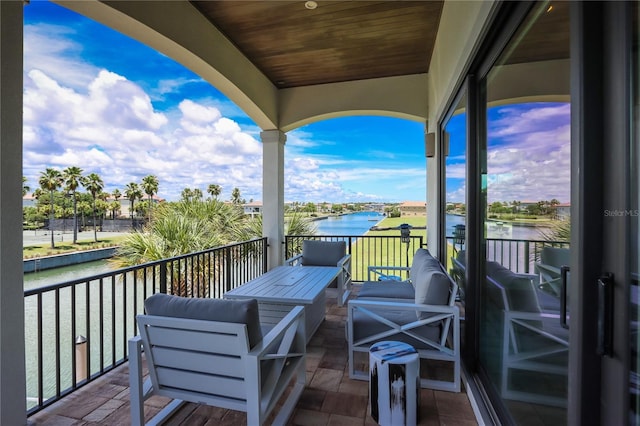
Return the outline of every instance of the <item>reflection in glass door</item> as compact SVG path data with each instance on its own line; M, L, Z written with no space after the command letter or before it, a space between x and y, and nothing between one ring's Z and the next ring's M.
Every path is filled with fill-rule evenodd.
M444 127L445 131L443 141L445 159L445 183L444 188L445 194L446 252L446 263L451 275L459 285L460 301L464 308L466 300L465 257L466 235L466 168L467 127L466 98L463 93Z
M569 77L569 2L548 3L542 2L534 6L483 81L486 106L486 135L481 168L484 211L485 279L480 288L480 364L492 393L500 399L515 422L554 425L566 423L569 331L562 323L561 315L568 278L562 271L569 267L571 219L569 213L571 178Z

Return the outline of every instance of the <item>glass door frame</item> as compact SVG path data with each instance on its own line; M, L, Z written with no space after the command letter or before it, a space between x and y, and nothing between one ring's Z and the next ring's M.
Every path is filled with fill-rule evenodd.
M572 282L582 283L582 291L571 289L571 307L582 308L578 312L583 314L571 318L569 325L579 327L579 333L572 333L573 341L570 362L570 407L574 408L570 413L570 424L583 424L591 419L598 418L610 424L629 424L629 375L630 357L629 334L630 309L629 256L630 216L606 215L607 211L626 211L629 207L629 194L633 188L630 183L631 101L632 30L631 11L632 4L627 2L576 2L572 10L572 62L572 98L580 104L579 116L572 117L572 154L576 163L572 174L578 177L572 190L572 218L575 194L577 222L571 245L580 244L572 256ZM605 323L605 329L611 331L611 352L599 356L595 350L599 344L597 309L604 302L598 298L598 280L606 273L612 273L612 324ZM601 91L592 90L601 86Z

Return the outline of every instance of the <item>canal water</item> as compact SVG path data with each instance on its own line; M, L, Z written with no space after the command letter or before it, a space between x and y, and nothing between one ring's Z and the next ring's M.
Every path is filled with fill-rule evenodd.
M358 212L339 216L332 216L325 219L318 220L313 223L316 225L318 235L363 235L373 226L377 224L386 217L383 214L374 212Z
M48 285L66 282L89 276L109 272L115 268L107 260L100 260L81 264L24 274L24 290L42 287ZM363 235L373 226L383 220L385 216L379 213L371 212L359 212L355 213L315 221L314 224L316 226L318 235Z
M108 260L100 260L80 264L33 272L24 274L24 289L27 290L53 284L57 284L74 280L111 271L115 268L110 264Z
M490 220L487 224L487 238L522 240L544 240L543 232L549 231L549 228L537 226L522 226ZM448 214L446 216L446 236L450 237L454 235L454 226L465 223L466 218L463 216Z

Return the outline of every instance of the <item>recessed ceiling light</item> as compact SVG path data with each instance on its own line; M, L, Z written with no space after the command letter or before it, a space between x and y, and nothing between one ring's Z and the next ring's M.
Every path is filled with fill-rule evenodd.
M305 2L305 8L309 9L310 10L316 9L318 5L316 1L310 0Z
M545 11L548 13L552 11L553 9L553 5L549 5L548 9Z

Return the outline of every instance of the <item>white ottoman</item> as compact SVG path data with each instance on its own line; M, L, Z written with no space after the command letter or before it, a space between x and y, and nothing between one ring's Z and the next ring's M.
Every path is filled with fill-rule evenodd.
M369 386L371 413L372 418L382 426L416 425L418 421L420 394L419 356L416 350L409 344L391 341L383 341L372 345L369 352L370 377Z

